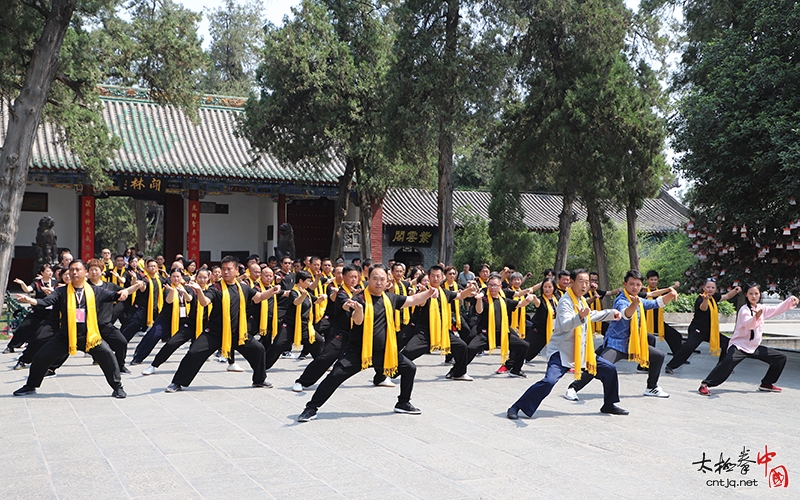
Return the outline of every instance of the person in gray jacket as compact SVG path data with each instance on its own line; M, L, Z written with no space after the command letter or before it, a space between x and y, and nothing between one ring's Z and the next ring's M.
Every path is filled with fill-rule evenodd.
M530 387L507 411L507 418L517 420L519 411L531 418L545 397L549 395L557 381L573 368L575 372L575 379L580 380L582 371L587 371L603 382L604 403L600 410L604 414L625 415L629 413L615 404L619 401L617 372L614 365L601 357L597 357L594 352L591 323L614 321L621 319L621 313L614 309L592 311L583 297L590 287L589 273L584 269L573 270L570 276L572 283L559 301L552 335L547 348L548 362L545 377Z

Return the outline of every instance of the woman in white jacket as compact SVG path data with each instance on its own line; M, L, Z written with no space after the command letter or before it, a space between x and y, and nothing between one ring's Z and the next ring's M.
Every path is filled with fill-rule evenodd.
M700 386L699 393L706 396L711 394L709 387L714 387L720 385L729 377L736 365L746 358L754 358L768 363L770 366L758 389L767 392L781 392L781 388L774 385L779 378L783 370L787 359L785 355L775 349L762 346L761 343L765 319L781 314L798 305L797 297L791 296L778 306L768 307L760 304L761 292L757 284L749 284L745 291L747 302L738 312L736 326L723 360L715 366Z

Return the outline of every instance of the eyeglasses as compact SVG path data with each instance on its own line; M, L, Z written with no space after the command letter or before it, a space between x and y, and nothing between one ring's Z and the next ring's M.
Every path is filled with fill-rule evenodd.
M716 278L711 277L706 279L706 283L711 282L715 283L717 282Z

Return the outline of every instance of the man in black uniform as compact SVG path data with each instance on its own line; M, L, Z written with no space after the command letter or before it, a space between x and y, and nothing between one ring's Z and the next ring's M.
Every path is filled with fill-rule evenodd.
M86 284L86 266L81 260L73 260L69 266L71 282L68 286L60 287L45 298L35 299L21 295L16 298L20 301L33 305L52 306L60 312L59 329L51 340L34 356L26 385L14 392L15 397L35 393L50 366L68 354L74 354L79 350L89 353L102 369L108 383L113 389L112 396L122 399L127 396L122 387L119 366L110 347L103 341L99 331L97 312L97 304L111 303L118 298L123 299L128 295L124 289L117 294Z
M351 331L348 345L331 372L319 386L297 421L305 422L316 418L317 409L324 404L342 383L357 373L371 365L388 376L399 373L401 378L401 390L394 411L398 413L418 414L422 412L410 403L416 366L397 351L396 332L392 324L394 310L419 305L438 292L434 288L408 297L402 297L383 291L388 288L388 275L383 265L375 265L370 270L368 277L368 286L363 292L347 302L347 307L351 309L354 326ZM367 348L372 343L372 349L364 349L365 339Z
M181 391L183 387L189 386L209 356L220 348L224 357L228 357L230 350L235 349L244 356L253 370L253 387L269 387L273 386L266 379L264 346L258 341L247 336L246 304L249 299L256 303L269 298L275 293L274 289L257 292L245 284L238 283L236 279L238 274L238 258L231 256L226 256L221 260L222 280L204 292L195 281L189 284L196 294L198 303L205 307L212 305L206 329L192 344L179 367L166 391L172 393Z
M134 312L129 322L121 332L129 342L139 331L152 326L163 306L163 281L158 271L157 262L151 258L146 261L145 268L146 272L142 280L144 287L140 287L134 302Z

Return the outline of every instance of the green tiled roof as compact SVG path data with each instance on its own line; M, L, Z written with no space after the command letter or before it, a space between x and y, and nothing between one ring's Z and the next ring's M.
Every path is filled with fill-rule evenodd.
M282 163L270 155L260 155L254 163L248 140L235 136L236 119L243 112L244 98L204 95L199 113L200 123L196 126L178 109L172 106L160 106L151 101L146 90L102 87L101 98L104 105L103 117L112 133L122 138L122 146L111 160L109 174L145 174L198 179L224 179L263 183L335 184L344 171L344 163L337 160L316 170L311 167ZM44 122L40 127L34 144L31 168L36 169L75 171L80 169L80 163L59 140L58 128ZM0 113L4 131L7 121L6 110L1 108Z

